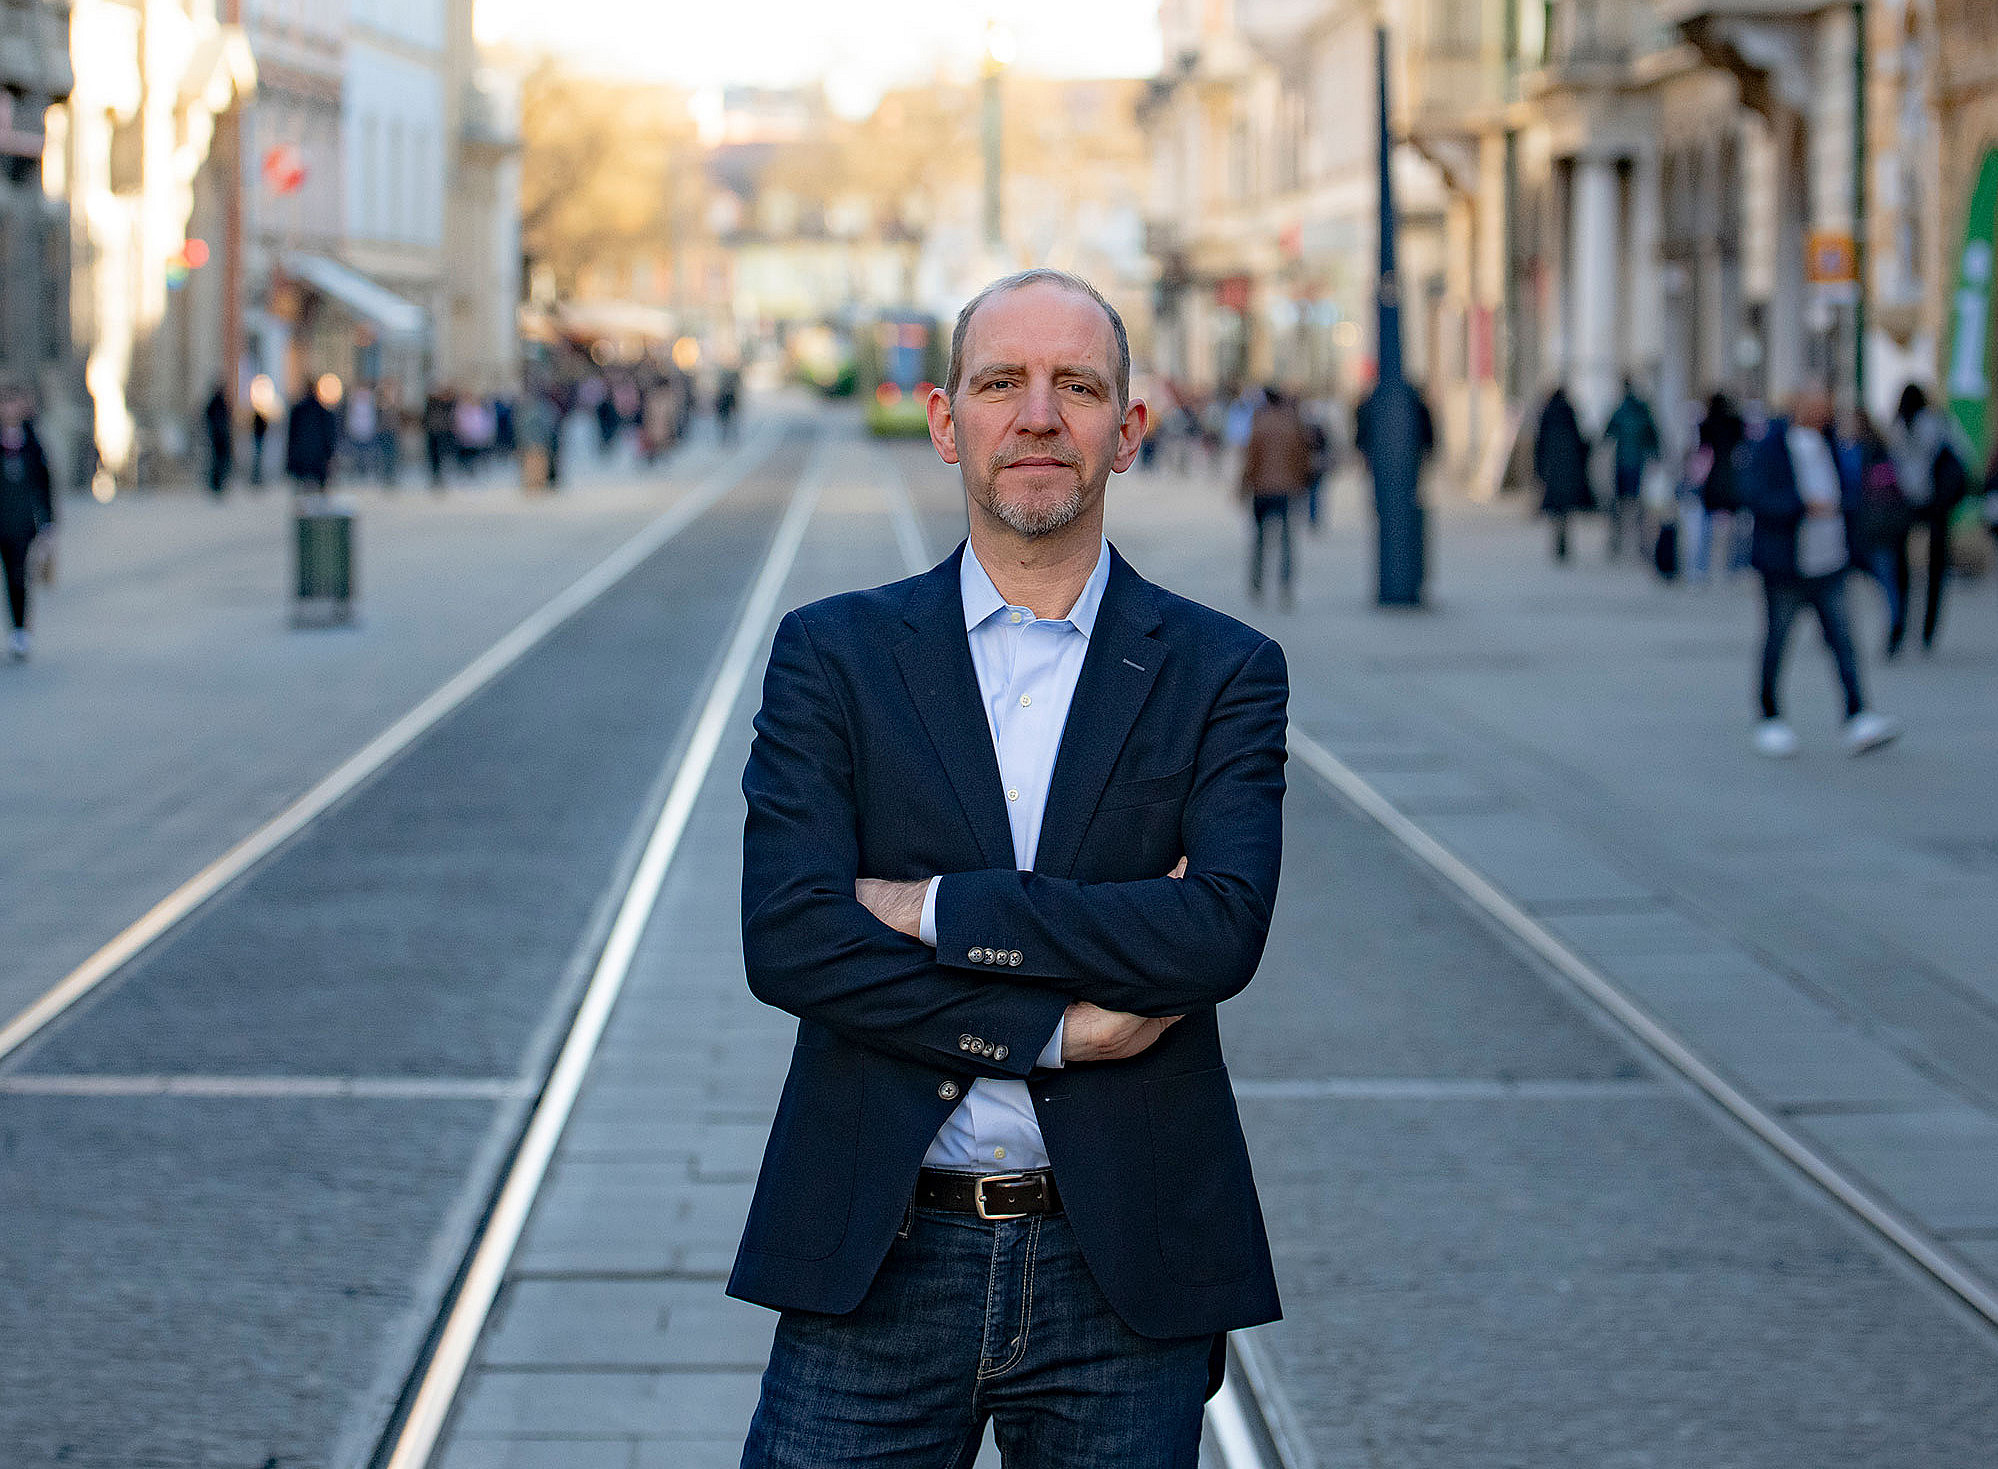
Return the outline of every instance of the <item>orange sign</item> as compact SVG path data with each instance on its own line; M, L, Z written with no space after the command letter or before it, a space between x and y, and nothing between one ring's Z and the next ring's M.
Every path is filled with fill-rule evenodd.
M1806 246L1806 281L1814 285L1848 285L1857 283L1857 253L1853 235L1840 231L1819 230L1809 233Z

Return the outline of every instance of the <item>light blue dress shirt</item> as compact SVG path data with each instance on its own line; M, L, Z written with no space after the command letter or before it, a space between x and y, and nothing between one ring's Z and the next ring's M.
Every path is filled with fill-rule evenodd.
M1108 542L1067 618L1039 619L1027 608L1007 604L968 544L961 561L960 587L968 642L1004 791L1017 868L1033 868L1051 778L1069 709L1109 575ZM1010 1172L1048 1166L1044 1143L1025 1082L979 1078L944 1123L925 1156L924 1166L974 1172ZM935 910L940 877L930 881L920 924L923 942L936 945ZM1036 1062L1040 1067L1060 1067L1063 1027L1060 1023Z

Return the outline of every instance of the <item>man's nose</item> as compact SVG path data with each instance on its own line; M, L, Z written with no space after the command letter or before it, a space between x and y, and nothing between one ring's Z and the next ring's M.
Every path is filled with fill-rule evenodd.
M1025 431L1042 434L1056 432L1063 427L1052 382L1030 383L1023 408L1020 425Z

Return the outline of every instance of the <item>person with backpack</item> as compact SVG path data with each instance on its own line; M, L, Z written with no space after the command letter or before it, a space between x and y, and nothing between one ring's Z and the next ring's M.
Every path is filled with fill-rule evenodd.
M1828 393L1815 389L1800 395L1789 418L1771 418L1764 435L1753 443L1739 487L1742 503L1753 515L1751 565L1761 574L1764 590L1765 630L1760 667L1760 721L1753 741L1758 754L1783 759L1798 752L1799 738L1780 713L1780 677L1789 634L1797 614L1808 605L1815 614L1834 661L1845 700L1844 742L1849 754L1860 755L1889 743L1900 734L1899 722L1866 708L1843 592L1844 575L1849 564L1845 497L1831 436L1832 406Z
M1919 384L1906 384L1887 434L1902 494L1911 508L1914 528L1927 528L1927 545L1922 636L1924 652L1933 652L1939 629L1944 584L1950 567L1950 519L1969 491L1969 472L1949 419L1933 406ZM1892 641L1889 652L1898 651L1898 640Z
M1648 464L1662 457L1661 439L1652 409L1639 393L1633 379L1624 378L1623 395L1606 424L1603 436L1613 448L1614 486L1608 544L1608 559L1619 558L1628 532L1635 552L1642 555L1645 529L1642 493L1643 477Z
M1888 634L1884 654L1889 660L1897 655L1905 634L1910 582L1908 542L1913 523L1912 512L1900 487L1898 471L1886 440L1867 412L1853 414L1851 432L1842 438L1839 447L1840 467L1848 502L1848 528L1854 565L1867 573L1879 584L1888 610Z
M1717 540L1722 571L1731 572L1739 565L1732 550L1739 537L1738 520L1741 509L1736 460L1747 433L1744 420L1725 393L1717 389L1712 394L1698 428L1698 446L1704 450L1704 472L1700 481L1701 518L1699 535L1692 549L1692 574L1704 580L1708 574Z

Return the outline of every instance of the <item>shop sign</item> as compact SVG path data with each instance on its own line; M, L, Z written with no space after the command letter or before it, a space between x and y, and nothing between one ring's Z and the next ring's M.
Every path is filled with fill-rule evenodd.
M1970 202L1950 315L1950 342L1945 364L1945 389L1952 413L1969 440L1981 465L1989 449L1988 424L1991 390L1988 369L1994 242L1994 228L1998 228L1998 148L1991 148L1984 155Z

